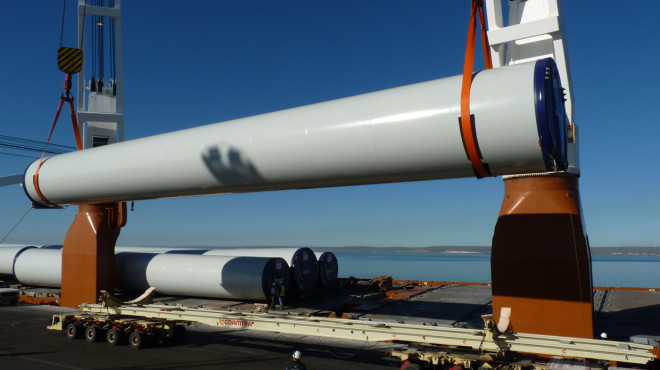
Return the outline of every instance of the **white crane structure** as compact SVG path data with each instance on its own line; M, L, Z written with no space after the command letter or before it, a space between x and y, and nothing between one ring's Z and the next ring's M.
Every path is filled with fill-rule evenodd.
M568 145L569 173L579 173L578 139L578 128L574 120L572 84L568 52L566 46L565 29L561 12L561 0L521 0L507 1L508 13L506 19L503 10L503 0L485 0L488 28L488 39L490 44L493 66L494 68L527 62L550 57L555 60L565 93L565 100L564 105L570 124Z

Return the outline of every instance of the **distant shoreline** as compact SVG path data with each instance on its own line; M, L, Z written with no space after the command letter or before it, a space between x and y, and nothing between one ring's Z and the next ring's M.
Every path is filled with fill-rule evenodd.
M319 251L371 252L391 252L414 253L433 253L456 254L491 254L491 248L481 246L469 247L465 246L431 247L378 247L356 246L348 246L344 247L320 248L312 247L313 250ZM629 256L660 256L660 247L590 247L591 255L606 255Z
M381 247L359 246L327 247L322 247L310 246L309 248L317 252L378 252L401 253L431 253L454 254L491 254L491 247L481 246L446 246L442 247L438 246L420 247ZM660 256L660 246L656 247L627 247L590 247L591 255L606 256L606 255L619 256L637 256L641 257L652 256ZM187 246L182 248L199 249L207 249L209 248L218 249L241 248L293 248L288 246Z

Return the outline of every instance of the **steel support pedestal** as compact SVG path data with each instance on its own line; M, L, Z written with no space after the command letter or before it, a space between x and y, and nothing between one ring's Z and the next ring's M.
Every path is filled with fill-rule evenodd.
M494 318L499 321L502 308L511 307L510 327L515 332L589 338L593 338L593 304L590 250L582 218L578 186L578 176L567 174L518 176L505 179L505 195L492 242L491 269Z
M114 252L115 244L120 232L120 228L125 225L126 203L116 203L80 205L78 213L64 240L62 256L61 306L76 307L82 303L97 303L101 289L111 293L114 292Z

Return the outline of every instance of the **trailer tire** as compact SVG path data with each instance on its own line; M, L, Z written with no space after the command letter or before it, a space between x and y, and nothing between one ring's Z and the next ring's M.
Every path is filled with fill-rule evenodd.
M142 348L145 346L145 342L146 336L144 332L140 330L139 331L135 331L130 334L129 339L129 344L132 349L137 349Z
M106 340L109 345L114 346L119 345L122 341L122 333L120 330L114 329L109 329L106 335Z
M82 333L81 327L79 323L71 322L66 326L65 331L65 335L66 335L68 339L73 340L80 337Z
M90 343L97 342L100 338L100 328L94 325L89 325L85 330L85 340Z
M185 338L186 332L186 328L182 325L175 325L174 328L174 334L173 336L174 342L177 346L178 345L182 344Z

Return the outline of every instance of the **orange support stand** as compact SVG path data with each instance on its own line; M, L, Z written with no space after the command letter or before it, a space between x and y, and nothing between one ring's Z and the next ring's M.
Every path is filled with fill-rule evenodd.
M120 232L120 228L125 225L126 203L116 203L80 205L78 213L64 239L62 259L61 306L76 307L83 302L96 303L100 294L100 290L114 292L114 252L115 244Z
M588 241L583 224L578 187L578 177L570 174L550 174L513 177L505 180L505 195L493 238L491 261L493 311L496 321L500 318L501 308L510 307L510 328L516 332L589 338L593 338L593 309L591 263Z

